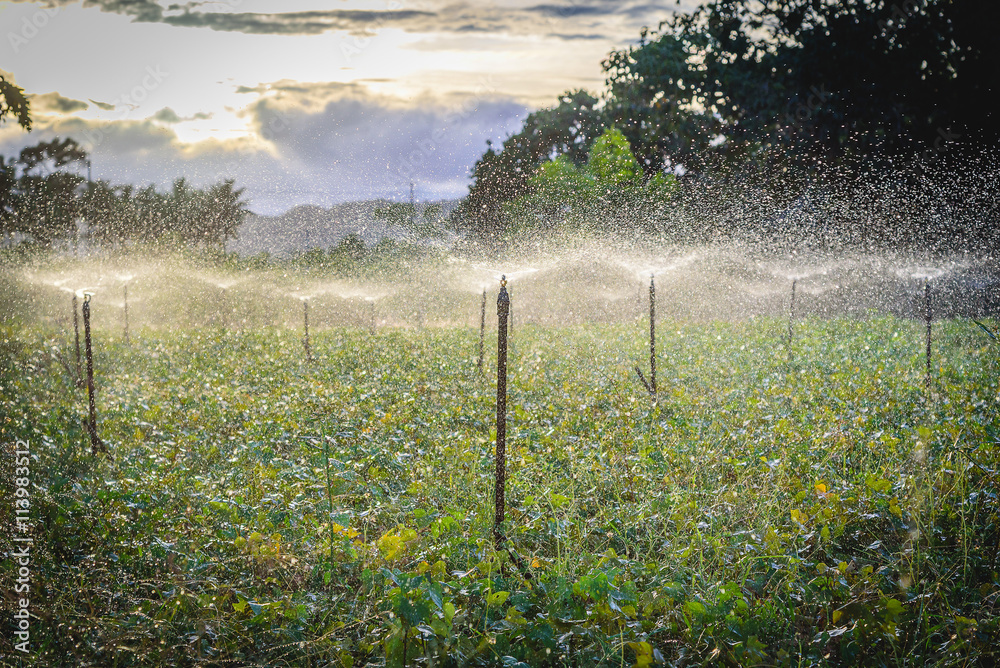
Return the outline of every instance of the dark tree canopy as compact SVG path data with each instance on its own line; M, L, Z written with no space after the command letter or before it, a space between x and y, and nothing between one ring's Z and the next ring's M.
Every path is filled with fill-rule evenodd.
M1000 5L976 0L767 0L713 0L690 14L679 14L662 24L657 34L644 34L640 45L611 53L606 62L610 114L649 163L686 161L694 169L703 161L709 145L720 134L727 139L716 152L757 152L778 149L790 160L819 157L838 161L852 154L883 156L928 149L940 151L944 143L996 141L998 135L990 100L998 59L994 33Z
M8 81L0 74L0 125L4 122L5 118L10 115L16 118L18 124L26 131L31 131L30 105L24 94L23 89Z

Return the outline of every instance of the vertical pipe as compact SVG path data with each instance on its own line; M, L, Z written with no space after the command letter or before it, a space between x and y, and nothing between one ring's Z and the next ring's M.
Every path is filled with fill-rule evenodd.
M221 329L225 329L227 321L226 314L226 287L221 288L220 311Z
M78 299L75 291L72 297L73 319L75 338L76 361L77 379L77 387L83 386L83 377L81 355L79 324L78 313Z
M485 321L486 307L486 303L487 297L486 290L485 287L482 294L481 305L480 330L477 367L479 373L483 374L484 360Z
M514 329L514 322L512 308L508 305L508 339L509 343L513 343ZM508 296L508 302L512 294L512 287L507 290Z
M931 388L932 369L932 363L931 359L932 351L932 314L930 294L929 279L925 279L924 287L925 305L926 341L926 376L925 383L928 390Z
M655 325L655 288L654 277L651 273L649 292L650 336L650 367L651 371L650 380L650 389L654 402L657 394L656 379L656 368Z
M792 353L793 331L793 322L795 314L795 301L797 280L793 279L792 283L788 326L787 347L790 360Z
M375 302L373 299L370 303L371 306L370 311L370 331L371 335L374 335L376 331L376 307Z
M311 350L309 336L309 305L307 299L303 299L303 304L304 328L303 343L307 362L312 362L311 354Z
M89 409L88 430L92 447L92 454L96 455L100 451L105 449L97 434L97 423L95 389L93 374L93 363L90 318L90 301L91 295L85 294L82 310L84 323L87 382Z
M501 285L497 300L498 328L497 394L496 429L495 497L495 514L494 537L497 548L501 547L503 540L503 526L505 515L505 473L507 374L507 328L510 302L504 275L501 280Z
M124 307L124 337L126 345L130 345L128 312L128 297L127 284L123 285Z

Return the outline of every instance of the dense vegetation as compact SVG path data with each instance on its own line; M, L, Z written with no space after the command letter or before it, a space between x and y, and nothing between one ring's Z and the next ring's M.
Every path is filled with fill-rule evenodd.
M92 458L81 422L87 399L58 359L72 359L67 322L10 318L3 327L0 378L3 444L25 439L33 451L32 649L38 665L390 665L650 665L718 662L734 665L965 665L997 661L1000 517L997 495L1000 348L967 320L937 323L932 388L925 390L921 326L894 318L810 320L797 325L793 351L785 349L786 322L762 318L733 322L660 322L660 402L653 406L630 368L647 353L643 321L555 329L520 323L512 347L508 457L508 535L531 577L527 580L491 540L494 419L493 380L475 373L476 332L472 328L390 329L331 328L312 333L313 364L304 363L299 331L198 326L134 331L128 345L101 306L95 308L99 427L114 459ZM3 614L0 653L11 657L11 616ZM0 587L10 591L11 562L5 560ZM10 503L0 506L2 525L10 528ZM10 484L10 453L5 450L4 489Z

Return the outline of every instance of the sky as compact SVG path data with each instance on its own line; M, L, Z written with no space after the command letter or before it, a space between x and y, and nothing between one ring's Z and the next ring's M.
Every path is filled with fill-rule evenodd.
M454 0L54 0L48 3L0 0L0 69L30 96L34 128L27 134L9 120L0 127L0 153L12 158L24 147L57 137L72 137L91 154L92 176L118 184L154 185L162 190L182 175L199 187L233 177L254 212L276 215L298 204L321 205L375 198L408 199L411 182L420 201L463 197L467 193L470 170L490 139L497 143L516 130L530 110L553 105L563 91L584 88L596 94L603 89L602 59L612 50L636 43L643 26L655 27L673 12L688 8L695 0L500 0L477 2Z

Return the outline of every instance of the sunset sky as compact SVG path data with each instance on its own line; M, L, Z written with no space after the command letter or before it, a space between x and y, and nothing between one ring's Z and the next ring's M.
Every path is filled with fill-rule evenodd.
M484 150L486 139L503 140L531 109L554 104L559 93L580 87L599 93L603 80L600 63L610 50L636 42L642 26L656 27L661 20L695 2L620 0L504 0L481 2L442 0L226 0L205 3L162 0L57 0L49 4L14 0L0 3L0 68L30 95L35 129L29 135L9 120L0 130L0 152L11 157L23 147L58 136L75 138L92 156L93 178L165 188L180 175L201 186L231 176L244 188L252 210L273 215L303 202L322 205L379 197L406 199L412 180L419 200L461 197L466 193L470 168Z

